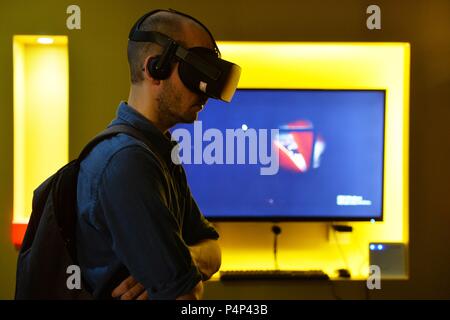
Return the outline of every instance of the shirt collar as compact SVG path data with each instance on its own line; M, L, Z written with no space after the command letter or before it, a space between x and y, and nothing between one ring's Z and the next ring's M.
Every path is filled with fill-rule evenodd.
M136 110L128 105L124 100L119 105L117 110L116 117L111 123L108 127L115 125L121 124L125 124L130 125L135 128L141 131L145 135L147 139L151 140L154 144L155 148L157 148L156 152L163 156L166 161L172 163L171 158L171 154L173 147L177 145L176 141L171 141L171 136L168 130L166 134L165 134L160 131L153 123Z

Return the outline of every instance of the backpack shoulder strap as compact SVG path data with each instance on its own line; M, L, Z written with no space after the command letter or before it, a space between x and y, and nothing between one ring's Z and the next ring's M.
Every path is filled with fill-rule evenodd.
M155 159L162 167L167 169L167 166L161 158L156 154L154 150L156 150L153 143L142 133L131 125L122 125L114 125L107 128L94 137L83 149L79 155L77 161L80 163L89 153L97 144L106 139L114 136L121 133L126 134L135 138L143 142L147 146L147 150L152 154Z

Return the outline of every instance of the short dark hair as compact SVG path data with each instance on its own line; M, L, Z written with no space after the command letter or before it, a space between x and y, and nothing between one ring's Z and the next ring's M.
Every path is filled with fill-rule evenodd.
M153 54L157 55L164 49L158 45L153 43L128 41L127 54L130 72L131 83L135 84L144 80L142 71L146 57ZM144 31L156 31L164 34L172 38L176 38L182 31L183 23L182 25L182 20L179 15L169 12L158 12L147 17L142 23L139 30Z

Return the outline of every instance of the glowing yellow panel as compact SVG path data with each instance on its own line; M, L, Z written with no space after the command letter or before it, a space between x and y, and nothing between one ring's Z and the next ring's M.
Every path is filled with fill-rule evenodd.
M386 105L383 221L374 223L368 222L348 222L354 229L349 243L339 245L328 239L328 223L280 223L284 231L279 238L279 268L292 269L321 269L333 276L335 269L348 267L354 279L366 276L368 271L368 262L369 242L408 242L408 155L409 105L409 81L410 47L408 43L363 43L277 42L220 42L219 46L224 58L240 65L243 68L239 88L342 89L386 89ZM221 235L220 243L223 249L223 260L222 269L268 269L273 268L272 240L273 236L270 230L271 223L228 223L216 223Z
M22 241L23 233L31 212L31 202L34 189L60 167L67 163L68 159L68 42L66 36L14 36L13 41L14 75L14 189L13 240L16 245Z

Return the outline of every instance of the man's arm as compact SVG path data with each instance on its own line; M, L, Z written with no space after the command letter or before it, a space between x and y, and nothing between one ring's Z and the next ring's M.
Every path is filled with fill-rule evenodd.
M221 262L221 250L218 244L218 240L207 239L199 242L198 243L188 247L192 258L197 267L203 276L203 281L210 279L213 274L217 272L220 268Z
M203 290L204 292L203 286L203 282L201 281L200 280L190 293L177 297L176 300L201 300L203 296Z
M213 274L219 270L221 262L221 252L217 242L211 238L218 238L218 234L214 229L201 214L188 188L187 190L187 205L190 210L186 215L186 219L183 225L186 229L182 234L189 235L185 240L188 244L187 248L194 263L202 275L203 280L209 279ZM112 297L127 300L137 299L141 300L150 298L143 285L130 276L121 283L112 293ZM184 295L177 297L177 299L199 299L203 294L203 286L201 280L190 292Z
M120 285L113 290L112 295L113 298L120 298L120 300L148 300L149 296L144 286L136 281L132 276L130 276L123 281L122 281ZM177 300L198 300L202 299L203 295L203 282L199 281L195 287L188 293L180 296L175 299Z
M183 237L188 247L194 262L201 273L203 281L210 279L212 275L220 269L221 261L221 250L218 244L219 235L212 224L201 213L188 185L186 175L182 166L181 169L182 178L186 187L185 192L187 211L184 218L183 229Z
M172 299L191 293L201 279L201 274L194 264L188 247L182 237L179 223L174 215L167 206L163 173L156 162L146 150L139 146L131 146L116 153L105 168L99 183L98 202L102 210L105 223L99 226L108 230L112 243L112 247L117 257L127 268L132 276L148 290L149 299Z
M219 270L221 263L221 250L216 240L204 240L195 245L188 247L195 264L199 270L203 275L203 281L210 279L212 275ZM126 279L117 287L116 287L112 293L112 297L121 299L122 300L147 300L149 297L147 292L144 287L131 276ZM203 285L201 280L190 293L177 297L178 300L199 300L203 295Z

